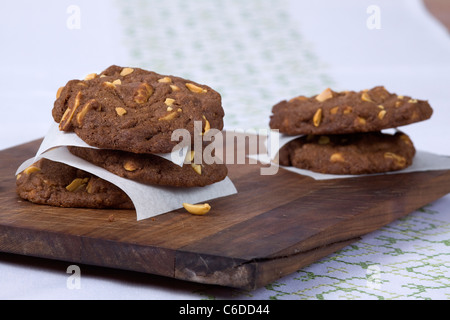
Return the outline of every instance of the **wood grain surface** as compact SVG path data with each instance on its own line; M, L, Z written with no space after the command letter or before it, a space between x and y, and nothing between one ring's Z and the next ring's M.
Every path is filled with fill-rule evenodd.
M15 171L21 162L33 156L41 140L0 151L0 251L85 264L136 271L196 282L250 289L260 287L309 264L352 243L361 236L377 229L441 197L450 192L450 170L319 181L281 169L273 176L260 175L260 165L251 164L229 165L229 175L238 190L238 194L210 201L212 209L206 216L193 216L182 209L137 222L134 210L102 210L59 208L33 204L18 198L15 192ZM227 142L238 148L245 148L245 141L233 142L230 138Z

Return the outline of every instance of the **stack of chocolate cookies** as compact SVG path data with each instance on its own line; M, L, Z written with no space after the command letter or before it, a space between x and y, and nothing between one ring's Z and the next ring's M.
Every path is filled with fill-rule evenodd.
M193 146L195 130L194 121L202 124L202 134L212 129L222 130L224 113L220 94L209 87L178 77L162 75L138 68L111 66L99 74L90 74L83 80L72 80L58 90L52 114L61 131L73 132L93 148L67 147L72 154L122 177L146 184L175 187L203 187L225 179L227 175L227 167L220 163L194 163L194 155L192 151L187 154L187 160L182 167L159 155L173 152L179 141L172 141L172 133L178 129L186 129L192 139L187 145ZM42 158L17 176L17 191L20 197L35 203L66 207L111 208L133 208L132 202L124 192L114 185L91 174L72 167Z
M391 129L429 119L433 112L428 102L394 94L389 92L382 85L371 89L358 92L352 91L336 92L330 89L326 89L321 93L312 97L299 96L288 101L282 101L273 107L270 122L270 129L277 129L285 135L302 135L281 147L279 154L279 165L292 166L320 173L331 174L348 174L352 175L378 173L401 170L411 165L416 151L412 141L405 133L397 130L393 135L382 131L386 129Z

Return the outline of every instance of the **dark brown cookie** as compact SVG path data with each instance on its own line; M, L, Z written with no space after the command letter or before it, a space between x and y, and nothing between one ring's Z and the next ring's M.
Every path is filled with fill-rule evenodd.
M334 174L348 174L352 175L378 173L401 170L411 165L415 154L415 149L413 143L407 135L399 131L393 135L379 132L371 132L369 133L361 133L342 135L305 135L290 142L281 148L279 155L280 165L295 167L321 173Z
M383 87L379 86L372 89L359 92L351 91L337 92L327 89L320 94L309 98L301 96L288 101L282 101L273 107L270 122L270 127L288 135L313 134L344 134L358 132L365 132L380 131L384 129L397 127L428 119L431 117L433 111L427 101L413 99L406 96L400 96L390 93Z
M58 91L52 112L54 120L60 124L60 129L64 131L73 131L89 145L100 148L126 151L136 153L169 153L179 141L171 141L172 132L177 129L187 129L194 139L194 121L202 121L202 131L213 129L223 130L224 111L221 104L221 95L209 87L177 77L160 75L156 73L138 68L124 68L117 66L111 66L98 75L94 74L89 75L83 80L71 80L62 88Z
M122 151L99 149L72 147L68 147L69 151L73 154L85 160L103 168L119 176L143 183L147 184L180 187L200 187L212 184L226 178L228 172L225 164L185 164L181 167L165 159L155 155L147 154L136 154Z
M61 163L52 161L44 158L29 167L17 176L16 185L16 190L19 196L24 199L34 203L62 207L94 208L97 209L109 208L124 209L133 209L134 205L127 195L120 189L114 185L89 173L83 171Z

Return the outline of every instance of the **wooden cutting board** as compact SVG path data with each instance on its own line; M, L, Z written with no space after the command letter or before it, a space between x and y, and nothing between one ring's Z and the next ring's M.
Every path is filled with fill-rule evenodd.
M356 241L361 236L377 229L445 195L450 192L450 170L388 175L319 181L281 169L275 176L260 175L260 164L229 165L229 175L238 190L238 194L210 201L212 209L206 216L193 216L182 209L137 222L134 210L100 210L59 208L33 204L18 198L15 192L15 171L22 162L35 155L41 139L0 152L0 251L78 263L136 271L196 282L250 289L258 288L299 269ZM109 221L112 214L115 221Z

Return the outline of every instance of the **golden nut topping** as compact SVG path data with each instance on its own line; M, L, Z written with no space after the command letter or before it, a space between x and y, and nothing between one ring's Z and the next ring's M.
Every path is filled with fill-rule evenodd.
M387 152L384 154L384 158L387 159L392 159L396 165L397 165L402 168L406 166L406 159L403 157L391 152Z
M366 123L366 119L365 119L361 117L357 117L356 121L357 121L358 124L365 125Z
M81 101L81 95L82 97L81 91L79 91L76 96L73 105L68 107L64 113L61 119L59 126L60 130L64 131L69 129L71 126L71 122L75 112L79 106Z
M189 162L190 163L194 161L195 153L195 151L191 151L186 154L185 162Z
M337 113L339 109L339 106L335 106L337 107L333 107L330 111L330 114L334 114L333 115Z
M320 107L316 112L313 117L313 123L315 127L317 127L321 124L322 118L322 110Z
M180 89L178 86L174 85L170 85L170 86L173 92L174 91L179 91Z
M137 165L134 163L130 161L126 162L123 166L123 168L127 171L132 172L137 170L138 169L139 169Z
M166 76L167 77L162 78L157 81L160 83L172 83L172 79L171 78Z
M173 119L179 114L175 111L172 112L166 115L165 116L158 119L160 121L168 121Z
M88 74L84 79L86 81L91 80L97 77L97 74L95 73L90 73L92 74Z
M82 126L83 122L83 120L86 114L91 108L94 103L96 103L96 101L95 99L91 99L85 104L81 110L77 115L76 117L78 125L81 126Z
M401 100L405 99L404 98L404 96L402 95L398 95L397 98Z
M346 106L344 109L343 113L345 114L349 114L353 112L353 108L350 106Z
M207 90L195 85L191 83L186 83L186 86L191 92L196 93L206 93L207 91Z
M79 178L75 178L67 187L66 185L66 190L68 190L70 192L75 192L79 190L85 186L88 183L89 179L90 178L83 178L85 179Z
M116 85L114 83L107 81L106 81L102 83L102 85L109 88L114 89L116 88Z
M112 84L117 85L121 85L121 80L119 79L115 80L112 82Z
M211 128L210 129L210 124L209 122L204 115L202 116L205 121L204 133L203 131L202 135L203 135L207 133Z
M333 162L345 162L345 160L342 154L340 153L335 153L330 156L330 161Z
M289 102L293 102L298 100L299 101L306 101L309 99L305 96L299 96L294 98L293 97L290 101L289 99Z
M117 107L116 109L115 107L116 112L119 116L123 116L123 115L127 114L127 110L121 107Z
M367 92L363 92L361 98L364 101L369 102L373 102L371 98Z
M315 99L320 102L326 101L327 100L333 97L333 94L330 88L328 88L323 91L323 92L318 95L317 95Z
M166 98L165 103L166 105L170 107L175 101L175 99L170 98Z
M183 207L190 213L196 215L203 215L209 212L211 208L211 207L208 203L202 204L195 204L183 203Z
M65 87L60 87L57 91L56 95L56 99L58 99L60 97L61 93L64 88Z
M381 110L378 114L378 117L381 121L385 116L387 112L385 111L387 110Z
M23 171L23 173L27 174L28 175L32 174L32 173L40 171L41 169L37 167L32 165L33 166L30 166Z
M418 103L418 100L416 99L411 99L407 102L410 103L415 103L413 104Z
M125 76L130 74L135 70L132 68L125 67L125 69L124 67L120 73L120 76Z
M202 166L199 164L192 163L191 165L195 172L197 172L200 176L202 173Z
M86 186L86 189L87 193L91 194L94 193L93 186L93 180L89 180L89 181Z
M171 106L167 107L166 111L167 110L169 112L173 111L173 109Z
M177 111L178 112L182 112L182 108L178 108Z
M135 93L134 100L135 103L142 104L148 101L149 97L150 98L154 91L153 87L147 83L143 82L138 87Z
M409 145L412 145L412 141L411 140L407 135L403 134L400 137L400 139L404 142Z

